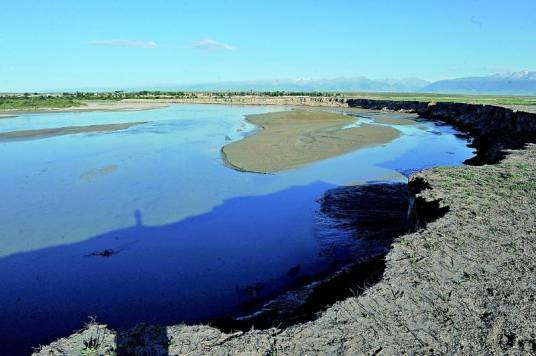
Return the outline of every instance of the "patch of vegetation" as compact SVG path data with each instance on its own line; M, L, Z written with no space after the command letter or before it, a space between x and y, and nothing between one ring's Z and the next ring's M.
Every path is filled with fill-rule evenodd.
M96 335L92 334L89 338L84 340L83 342L84 346L80 353L81 356L97 356L99 352L98 351L101 346L102 346L103 340L103 336L99 327L97 325L97 330ZM91 322L95 323L95 321Z
M47 95L31 94L24 94L16 96L12 95L8 96L0 96L0 111L9 110L36 110L46 108L60 108L73 107L82 105L81 102L71 97Z

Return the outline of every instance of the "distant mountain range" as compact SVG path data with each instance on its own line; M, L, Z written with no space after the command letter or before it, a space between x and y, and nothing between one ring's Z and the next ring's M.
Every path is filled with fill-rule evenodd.
M406 92L457 94L484 94L507 95L536 95L536 72L525 71L497 74L487 76L459 78L432 82L417 78L391 79L376 80L363 77L345 77L330 79L286 79L239 81L213 82L194 84L170 85L160 85L120 88L116 87L90 88L80 88L69 90L58 90L58 92L67 91L112 91L116 90L137 91L147 90L152 91L160 90L165 91L262 91L323 92Z
M522 71L512 73L502 74L498 74L482 77L471 77L437 81L425 86L419 90L420 92L437 93L483 94L503 94L526 95L536 95L536 72Z
M523 71L511 73L496 74L489 76L461 78L431 82L417 78L392 79L374 80L364 77L324 79L291 79L217 82L174 86L162 86L151 88L142 88L146 90L174 90L197 91L282 91L305 92L317 91L340 92L408 92L468 94L491 94L536 95L536 72Z
M356 77L354 78L316 79L289 79L271 80L224 82L208 83L187 85L175 87L173 89L197 91L292 91L296 92L327 91L355 92L359 91L382 92L411 92L416 91L432 83L425 80L415 78L372 80L365 77Z

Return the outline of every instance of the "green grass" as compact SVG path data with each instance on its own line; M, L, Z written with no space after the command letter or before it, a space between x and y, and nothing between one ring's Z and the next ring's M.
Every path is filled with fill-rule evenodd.
M10 96L0 97L0 111L9 110L35 110L49 108L63 108L83 105L81 102L73 98L60 96L56 97L41 95L37 96Z
M454 102L497 105L536 105L536 96L517 96L495 95L461 95L453 94L401 93L345 93L346 96L375 99L394 100L419 101L432 102Z

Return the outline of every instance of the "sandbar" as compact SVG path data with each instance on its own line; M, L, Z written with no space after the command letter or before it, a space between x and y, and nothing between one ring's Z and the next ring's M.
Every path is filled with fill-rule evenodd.
M321 111L296 110L253 115L247 116L247 120L262 129L255 134L221 147L222 157L226 164L237 170L261 173L273 173L286 170L324 159L347 153L360 148L384 144L389 142L399 137L400 131L390 127L370 124L363 124L358 127L342 129L346 126L355 122L355 118L337 113Z
M155 101L133 102L122 100L118 101L82 101L82 105L78 106L57 108L20 109L11 110L0 110L0 119L5 118L12 118L22 114L47 113L70 112L83 112L106 111L139 111L156 109L168 107L170 103L155 102Z
M0 132L0 142L7 141L15 141L37 139L81 133L104 132L124 130L136 125L143 124L147 122L133 122L129 123L109 124L96 125L76 126L53 128L49 128L26 130L22 130L6 132Z

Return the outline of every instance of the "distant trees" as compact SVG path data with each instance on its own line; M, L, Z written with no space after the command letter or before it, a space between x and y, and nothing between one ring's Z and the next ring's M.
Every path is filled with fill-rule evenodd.
M258 96L273 97L296 96L321 97L333 97L340 96L340 93L330 92L299 92L276 90L278 91L225 91L203 92L198 93L183 91L169 91L153 90L129 91L118 90L107 92L84 92L80 91L70 92L65 92L54 94L25 93L0 96L0 107L5 109L15 107L15 108L34 107L63 107L80 105L83 100L111 100L134 99L163 99L186 98L191 99L206 96L219 98L223 100L229 100L233 97L242 96Z

